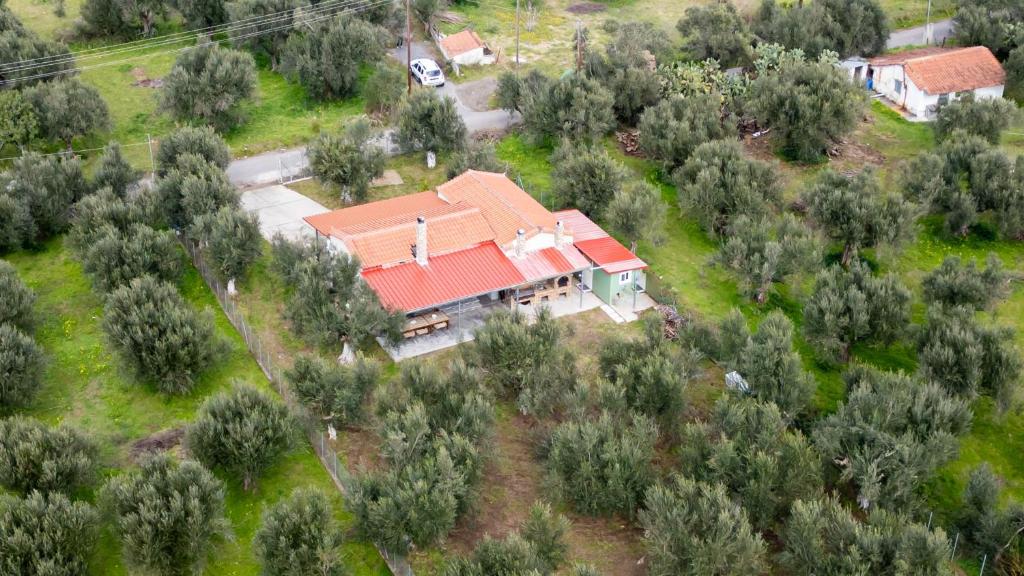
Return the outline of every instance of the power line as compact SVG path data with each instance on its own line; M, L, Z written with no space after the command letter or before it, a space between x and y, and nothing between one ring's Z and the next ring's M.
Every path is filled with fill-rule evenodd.
M208 43L192 45L177 49L137 55L119 60L63 70L47 72L0 81L0 86L10 85L19 82L56 76L116 65L147 57L168 54L179 53L200 48L209 44L219 44L225 42L237 41L291 28L295 25L289 22L289 24L221 40L212 40ZM330 19L340 14L358 12L384 5L393 0L377 0L361 6L357 9L349 9L320 16L305 20L301 23L308 24Z
M142 40L111 45L64 54L35 58L0 64L0 72L12 72L30 69L47 67L64 63L102 58L121 53L150 49L156 47L175 44L188 40L194 35L205 34L211 35L241 29L245 29L309 15L316 15L325 12L360 7L365 4L367 0L327 0L314 7L287 10L248 18L220 25L174 33Z

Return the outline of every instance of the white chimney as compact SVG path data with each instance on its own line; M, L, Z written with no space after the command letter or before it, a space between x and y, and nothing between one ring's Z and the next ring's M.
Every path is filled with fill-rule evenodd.
M554 244L556 248L561 248L563 242L564 232L564 227L563 222L560 220L555 223L554 240Z
M514 246L514 253L515 257L520 258L524 257L526 240L525 239L525 230L521 229L518 229L516 238Z
M424 217L421 216L417 218L416 231L416 238L415 253L416 261L419 265L423 266L427 265L428 257L427 234L427 225Z

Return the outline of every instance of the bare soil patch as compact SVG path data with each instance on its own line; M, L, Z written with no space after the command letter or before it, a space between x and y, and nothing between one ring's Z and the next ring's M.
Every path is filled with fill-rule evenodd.
M605 11L607 7L603 4L592 2L583 2L574 4L566 8L566 11L573 14L591 14Z
M130 72L135 79L135 81L131 86L147 88L159 88L163 86L163 79L152 79L147 76L143 68L136 67Z
M373 430L365 429L348 429L339 433L337 441L331 442L331 447L345 458L347 470L352 473L363 472L373 472L381 469L383 464L380 454L381 439Z
M576 561L594 565L600 573L619 576L641 576L647 573L642 542L642 530L634 524L624 519L610 518L598 518L568 514L573 526L567 537L570 548L570 558Z
M162 430L142 439L133 442L130 448L130 455L133 461L139 461L145 454L164 452L178 447L184 435L184 428L182 427L168 429Z

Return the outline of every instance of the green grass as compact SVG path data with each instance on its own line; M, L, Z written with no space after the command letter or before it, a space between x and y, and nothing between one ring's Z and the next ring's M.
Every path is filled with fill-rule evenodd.
M40 395L24 412L50 423L66 422L88 433L100 445L103 476L109 476L133 467L130 452L131 444L160 430L180 426L191 420L198 406L207 396L230 387L234 381L243 381L269 391L269 384L198 274L191 267L180 285L183 296L196 308L213 310L218 334L227 344L227 353L214 368L204 372L195 390L186 396L166 397L138 379L106 340L101 328L102 304L78 264L65 249L61 239L55 239L34 252L20 252L7 256L26 283L38 294L36 338L49 358ZM227 486L226 514L232 525L233 537L217 544L205 573L215 575L247 575L259 572L251 542L263 509L300 486L318 487L331 495L338 520L347 528L352 520L344 511L336 488L307 443L303 442L263 475L254 493L242 493L239 480L222 476ZM367 543L353 542L345 545L344 552L354 575L388 574L375 550ZM93 574L127 574L120 557L119 545L108 528L97 547L93 565Z

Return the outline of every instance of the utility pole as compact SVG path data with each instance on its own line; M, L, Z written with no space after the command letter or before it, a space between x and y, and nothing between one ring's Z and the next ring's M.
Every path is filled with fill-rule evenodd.
M582 24L582 20L576 20L576 39L577 57L576 70L578 74L582 70L583 62L583 47Z
M928 0L927 7L926 23L925 32L924 44L929 45L933 43L934 39L934 35L931 20L930 21L931 15L932 0Z
M407 16L405 37L407 52L407 71L407 94L411 95L412 87L411 64L411 44L412 40L411 27L411 17L410 0L406 0L406 10Z
M519 48L520 42L520 0L516 0L516 34L515 47L516 51L515 60L516 66L518 69L520 62L520 52Z

